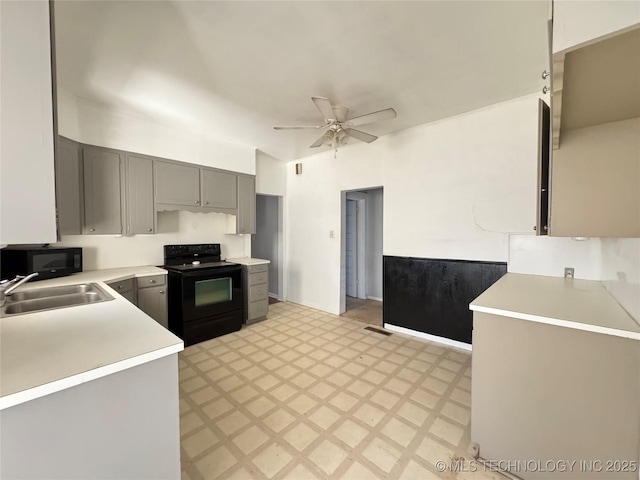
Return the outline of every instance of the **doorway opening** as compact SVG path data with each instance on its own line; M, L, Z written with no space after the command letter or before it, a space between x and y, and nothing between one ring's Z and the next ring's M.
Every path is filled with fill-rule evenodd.
M382 309L383 293L382 289L383 277L382 267L383 261L383 187L372 187L358 190L342 192L342 221L341 288L341 296L340 311L343 316L369 324L383 326Z
M256 194L256 233L251 236L251 257L270 260L268 274L268 288L269 303L284 301L283 288L283 196Z

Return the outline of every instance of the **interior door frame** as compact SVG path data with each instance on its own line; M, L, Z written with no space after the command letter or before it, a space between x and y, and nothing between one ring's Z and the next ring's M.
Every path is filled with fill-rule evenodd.
M285 241L284 230L284 197L281 195L274 195L270 194L256 193L256 198L257 196L276 198L277 200L277 247L278 263L277 267L278 287L278 292L269 291L267 296L275 298L280 301L285 301L285 294L284 255L284 245ZM271 282L268 289L272 288Z
M366 251L364 243L366 235L363 229L364 225L364 217L363 213L366 208L366 200L351 198L349 193L346 198L345 217L348 220L350 206L354 206L353 215L353 254L354 270L353 274L354 288L352 294L349 293L349 284L348 269L350 257L348 248L347 236L349 232L349 222L345 220L345 294L357 298L366 298L366 281L364 260Z
M357 234L357 268L356 266L358 280L357 287L357 294L358 298L367 299L366 278L366 210L367 194L363 191L381 188L377 186L375 187L367 187L351 190L346 190L341 192L341 232L340 236L341 242L340 271L340 315L346 311L346 213L347 197L351 200L357 200L356 228Z

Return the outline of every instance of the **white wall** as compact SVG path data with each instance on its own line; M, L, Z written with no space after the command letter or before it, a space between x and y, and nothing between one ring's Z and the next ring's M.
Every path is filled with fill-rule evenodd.
M366 228L366 281L367 297L379 300L383 299L383 193L383 189L372 189L366 191L367 195L366 212L367 217Z
M601 240L602 248L602 279L605 286L610 292L636 321L640 322L640 239L636 238L613 239L607 238Z
M261 194L284 196L286 194L287 174L287 168L295 168L291 165L289 165L259 150L256 150L256 193Z
M198 133L158 124L144 117L128 112L119 111L102 104L76 97L61 89L58 93L59 127L59 134L82 143L124 150L249 174L255 174L255 148Z
M632 26L640 23L640 3L636 0L593 0L589 1L567 0L554 0L553 52L557 52L571 48L592 40Z
M380 138L373 144L355 143L339 150L335 159L332 150L299 160L303 165L303 175L295 175L292 163L287 168L287 227L288 300L333 312L340 313L340 191L362 189L376 184L384 187L384 255L502 261L508 260L508 234L529 233L535 224L537 156L537 96L529 96L432 124L418 127Z
M75 235L63 236L58 246L83 246L84 270L89 270L144 265L163 265L163 246L170 244L207 243L221 243L222 258L249 256L251 235L240 236L224 234L227 215L218 213L196 213L173 211L172 212L158 212L157 235L138 235L129 237L102 235Z
M601 238L590 238L584 241L577 241L567 237L555 237L528 235L510 235L510 248L508 266L508 272L537 275L563 277L565 267L574 267L575 278L593 280L600 280L602 275L601 254Z

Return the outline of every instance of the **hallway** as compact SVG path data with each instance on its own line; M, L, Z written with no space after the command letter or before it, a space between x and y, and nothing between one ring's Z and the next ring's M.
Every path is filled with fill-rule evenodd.
M346 296L346 312L341 315L341 316L357 320L364 323L382 327L383 325L382 302L369 299L361 299L349 296Z

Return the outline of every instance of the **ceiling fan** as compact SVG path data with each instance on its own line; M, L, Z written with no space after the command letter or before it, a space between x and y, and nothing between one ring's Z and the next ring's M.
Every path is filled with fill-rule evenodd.
M324 97L311 97L312 101L323 116L324 120L324 125L312 126L276 126L273 128L277 130L294 129L320 129L327 130L309 147L314 148L326 145L336 150L340 146L346 145L350 137L354 138L367 143L375 141L378 137L355 129L353 127L388 119L396 118L397 114L393 107L348 119L349 110L346 106L340 105L332 105L329 99Z

